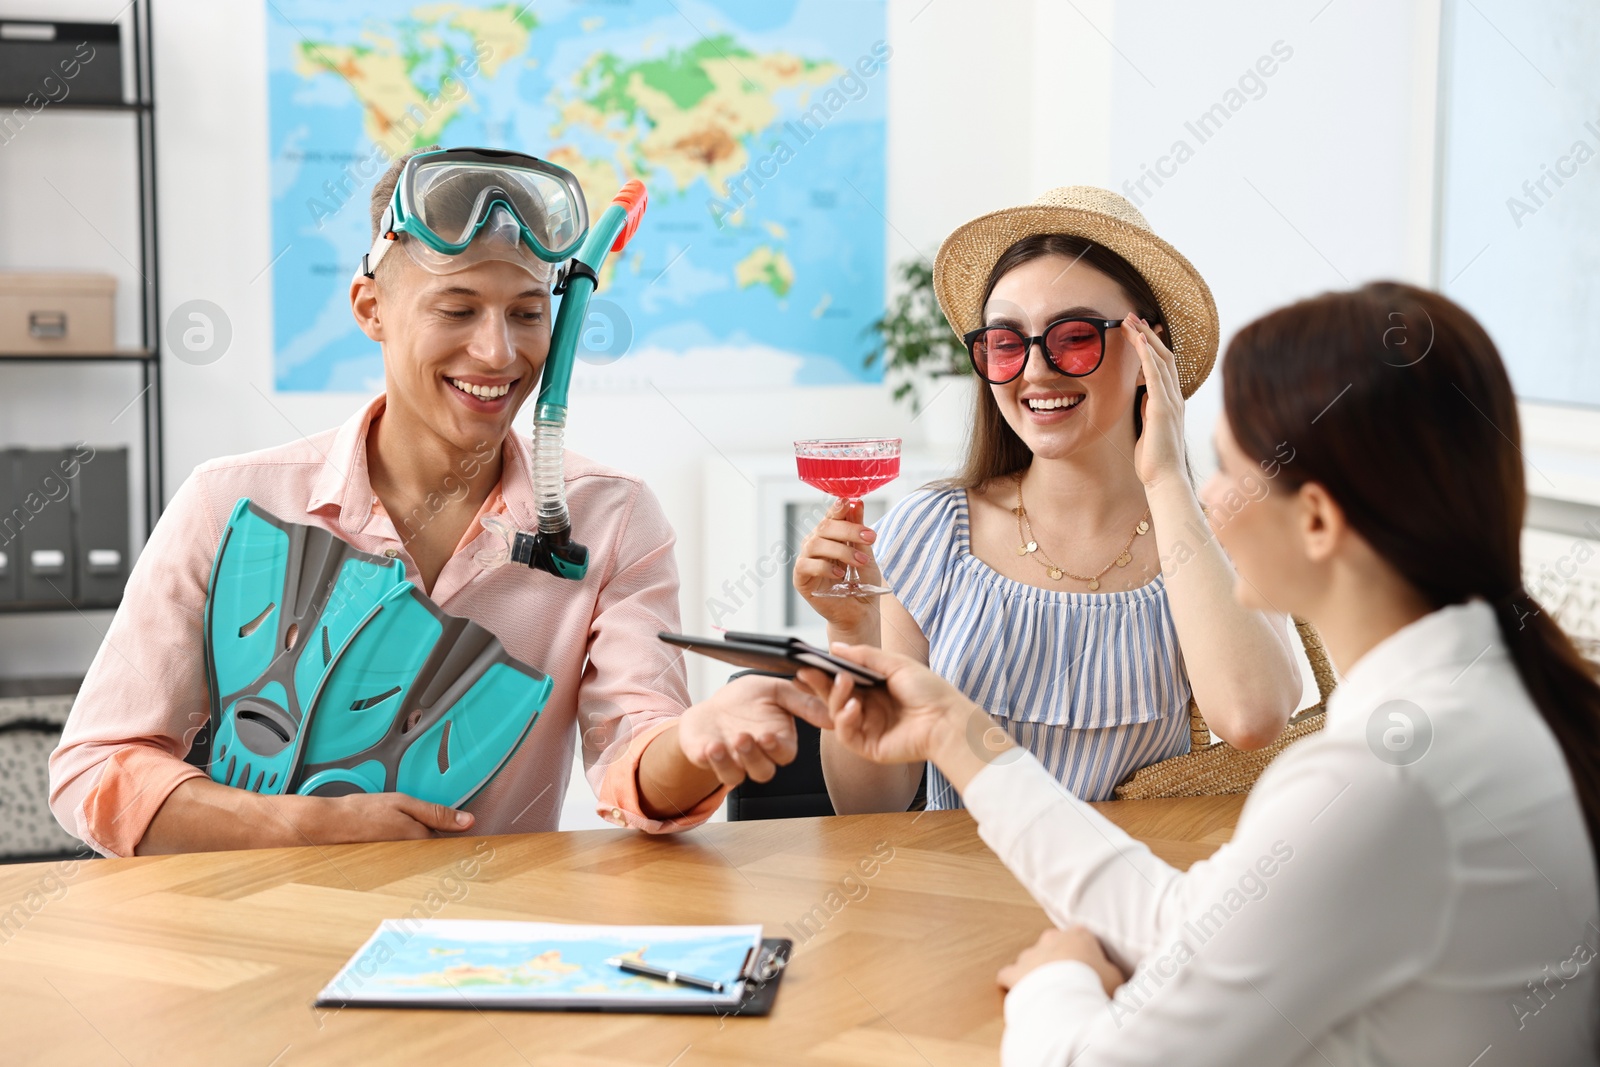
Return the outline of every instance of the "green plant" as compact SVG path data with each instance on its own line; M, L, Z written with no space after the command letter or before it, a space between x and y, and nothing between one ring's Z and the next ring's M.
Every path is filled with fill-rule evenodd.
M890 302L884 315L869 325L864 332L875 337L876 347L865 356L864 365L870 369L881 360L886 371L898 373L902 378L891 393L895 402L909 398L913 414L920 413L922 402L921 388L935 375L972 374L966 351L940 311L933 287L933 269L924 258L903 261L895 270L902 286Z

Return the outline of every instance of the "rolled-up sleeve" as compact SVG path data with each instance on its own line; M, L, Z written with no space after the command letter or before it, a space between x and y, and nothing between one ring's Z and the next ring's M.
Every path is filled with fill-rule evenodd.
M160 519L131 573L121 603L82 684L60 742L50 758L50 805L61 826L103 854L130 857L167 797L181 782L204 773L183 761L197 732L207 719L209 703L203 658L203 615L209 571L218 536L208 520L195 474L182 485Z
M681 715L688 705L687 677L682 652L657 639L659 631L679 631L679 585L674 555L675 535L655 495L640 482L627 507L619 539L597 598L578 701L580 736L586 775L598 799L597 812L608 821L657 834L695 827L710 817L728 792L722 788L674 819L656 819L645 815L639 794L638 771L645 749Z

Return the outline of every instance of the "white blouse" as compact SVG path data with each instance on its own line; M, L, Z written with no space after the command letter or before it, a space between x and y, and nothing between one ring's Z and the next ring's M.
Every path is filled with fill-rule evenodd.
M1005 1065L1251 1065L1440 1065L1444 1067L1537 1067L1595 1062L1600 925L1594 854L1561 750L1523 688L1487 604L1476 601L1435 611L1381 642L1357 663L1330 698L1326 728L1280 754L1251 791L1230 844L1181 873L1064 789L1031 756L1019 751L975 775L964 797L986 841L1058 924L1082 923L1131 977L1110 1000L1087 964L1052 962L1029 973L1006 997Z

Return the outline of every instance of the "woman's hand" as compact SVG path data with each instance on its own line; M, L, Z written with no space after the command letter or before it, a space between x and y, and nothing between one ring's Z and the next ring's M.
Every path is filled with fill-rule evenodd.
M801 668L796 680L827 702L837 739L851 752L877 763L893 763L932 760L958 790L997 755L1014 747L1001 729L960 691L917 660L869 646L834 644L833 653L886 676L885 686L857 687L852 676L842 672L833 678L814 668Z
M1050 929L1045 931L1034 945L1024 950L1015 962L998 971L997 980L1002 989L1008 991L1021 981L1024 976L1042 965L1059 960L1073 960L1088 964L1100 978L1107 996L1112 997L1127 977L1106 955L1098 939L1085 927L1075 924L1063 929Z
M802 544L793 572L793 585L802 598L840 634L855 636L876 633L878 618L877 597L817 597L817 593L830 587L844 577L846 565L855 565L863 583L881 585L884 580L870 549L876 537L875 532L861 524L863 506L860 501L847 502L835 499L823 519Z
M747 778L761 783L770 780L778 767L794 760L798 742L793 719L796 715L823 729L832 725L825 703L788 679L748 674L729 682L708 699L689 708L680 719L677 736L684 757L697 767L712 770L723 785L735 786Z
M1136 472L1147 489L1151 489L1170 477L1185 479L1183 425L1184 399L1173 353L1157 333L1143 320L1130 314L1122 323L1124 337L1139 356L1146 393L1142 401L1143 431L1133 447Z

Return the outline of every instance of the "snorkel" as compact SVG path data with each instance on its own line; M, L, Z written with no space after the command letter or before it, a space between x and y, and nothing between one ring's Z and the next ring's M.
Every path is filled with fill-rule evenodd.
M536 531L515 530L496 516L483 519L484 526L506 538L507 549L491 553L483 562L492 565L508 560L570 580L581 581L587 572L588 548L572 539L570 517L566 502L563 458L569 387L577 348L591 297L598 286L598 274L608 253L622 251L636 231L647 207L647 191L637 178L626 183L590 229L580 249L560 273L552 292L562 297L554 326L550 351L543 370L534 416L534 475L538 527Z

